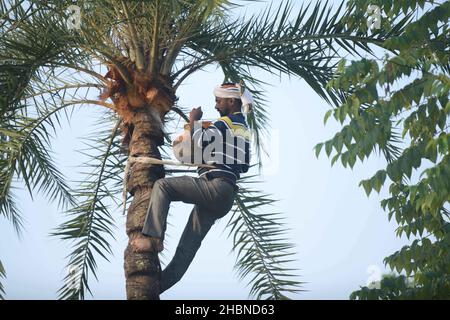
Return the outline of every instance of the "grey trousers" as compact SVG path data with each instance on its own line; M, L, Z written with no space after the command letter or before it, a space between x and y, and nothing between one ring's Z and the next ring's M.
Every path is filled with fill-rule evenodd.
M216 220L226 215L232 207L238 188L220 178L209 180L203 176L199 178L187 176L175 177L163 178L156 181L153 187L146 218L142 232L145 235L164 239L167 223L167 219L170 203L173 201L181 201L185 203L194 204L187 224L183 232L172 260L161 273L161 293L171 287L180 280L185 273L192 261L204 238Z

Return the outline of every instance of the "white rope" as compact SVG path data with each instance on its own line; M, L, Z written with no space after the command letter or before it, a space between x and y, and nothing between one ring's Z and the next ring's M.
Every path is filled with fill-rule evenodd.
M124 172L123 185L123 191L122 195L123 203L123 215L127 214L126 213L126 209L127 193L127 180L130 163L130 157L128 157Z
M155 158L150 157L138 156L140 157L130 156L129 161L131 160L131 164L132 163L136 162L149 164L164 165L180 166L197 167L201 167L213 169L215 168L215 166L206 164L199 164L185 163L169 160L163 160Z
M127 189L127 182L128 172L131 164L136 162L141 163L159 165L183 166L192 167L199 167L213 169L215 168L215 166L206 164L199 164L183 163L175 161L165 160L150 157L142 156L129 156L127 160L127 164L126 164L124 172L123 185L123 196L122 194L123 202L123 215L127 214L126 213Z

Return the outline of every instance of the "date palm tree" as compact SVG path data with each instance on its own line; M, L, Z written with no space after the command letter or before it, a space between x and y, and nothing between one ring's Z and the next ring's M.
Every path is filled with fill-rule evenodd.
M20 213L17 209L14 194L14 182L23 181L32 196L36 190L59 204L69 217L52 234L74 242L68 263L71 271L60 291L60 298L82 299L89 291L88 274L96 275L96 259L100 256L106 259L111 252L110 239L113 235L113 208L106 203L111 199L121 204L124 167L130 157L146 156L161 159L168 139L165 128L177 116L177 89L192 74L210 65L217 65L224 74L224 80L236 82L243 81L256 97L254 110L247 120L254 131L254 146L259 150L268 120L262 87L265 82L252 76L252 71L261 70L270 74L283 74L303 78L314 91L330 103L338 104L345 99L345 93L326 89L341 54L355 54L359 51L370 52L369 44L380 45L389 35L381 30L369 36L354 29L344 18L350 16L353 9L342 4L335 8L325 3L309 4L295 11L289 1L251 17L236 17L235 12L245 1L238 5L226 0L82 0L76 1L81 17L70 0L6 0L1 3L0 20L0 176L0 213L10 220L17 231L22 230ZM269 195L249 188L246 182L255 179L251 177L240 180L241 189L232 212L228 225L238 257L237 268L241 276L250 276L251 294L259 298L281 299L302 287L285 264L292 255L291 246L283 237L285 230L279 213L258 214L258 209L274 202ZM85 154L93 160L86 164L91 170L77 188L72 190L51 156L51 130L57 131L61 117L71 109L94 104L104 108L101 131L94 133ZM132 239L141 232L154 181L166 175L163 165L135 162L130 165L125 187L132 199L127 211L126 234ZM159 294L154 285L158 275L155 257L151 254L134 253L128 245L124 258L127 299L159 299ZM391 32L401 32L403 21ZM6 274L0 263L0 277ZM98 94L92 99L92 90Z

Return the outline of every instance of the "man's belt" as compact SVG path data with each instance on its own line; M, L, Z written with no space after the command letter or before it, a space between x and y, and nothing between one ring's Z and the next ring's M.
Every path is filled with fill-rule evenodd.
M222 175L217 175L210 172L206 172L208 173L205 173L205 177L209 180L216 179L221 179L232 185L235 189L237 189L236 180L230 177L226 177Z

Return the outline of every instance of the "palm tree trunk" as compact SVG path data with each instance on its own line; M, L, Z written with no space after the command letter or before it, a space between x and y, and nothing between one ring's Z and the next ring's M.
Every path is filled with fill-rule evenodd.
M134 197L127 213L126 231L129 238L129 243L137 236L140 235L145 219L151 194L152 187L155 181L165 176L163 165L153 165L136 162L130 167L127 190ZM138 253L134 252L129 244L124 253L124 266L125 270L127 299L132 300L159 300L159 274L157 253ZM146 156L160 159L161 155L158 149L164 142L162 127L161 118L153 108L140 108L133 113L133 118L132 122L134 126L131 139L129 146L130 156Z

